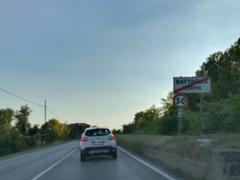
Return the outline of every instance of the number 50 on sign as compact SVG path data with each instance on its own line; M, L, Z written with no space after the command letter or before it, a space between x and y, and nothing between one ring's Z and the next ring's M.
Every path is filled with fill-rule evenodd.
M179 108L186 108L188 105L188 100L187 96L186 96L182 94L179 94L175 96L173 100L174 100L174 104Z

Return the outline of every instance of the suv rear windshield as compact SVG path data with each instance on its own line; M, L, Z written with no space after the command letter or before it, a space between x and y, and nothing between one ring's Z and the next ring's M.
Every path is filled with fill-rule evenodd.
M105 136L110 134L110 131L107 129L94 129L86 131L85 135L86 133L86 136Z

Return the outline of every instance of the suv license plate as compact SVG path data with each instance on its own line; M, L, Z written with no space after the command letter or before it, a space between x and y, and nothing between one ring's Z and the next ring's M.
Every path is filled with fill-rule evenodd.
M93 144L96 145L103 145L104 143L104 141L94 141Z

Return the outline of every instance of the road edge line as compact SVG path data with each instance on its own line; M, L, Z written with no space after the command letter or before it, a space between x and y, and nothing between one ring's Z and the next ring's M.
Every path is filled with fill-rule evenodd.
M78 150L75 149L73 150L61 159L53 164L43 171L36 176L31 179L32 180L36 180L43 176L44 175L56 166L62 162L72 154Z
M150 164L136 156L126 150L121 147L118 146L119 151L120 150L134 159L141 163L149 168L162 176L168 180L176 180L176 179L172 177L168 174L164 172Z

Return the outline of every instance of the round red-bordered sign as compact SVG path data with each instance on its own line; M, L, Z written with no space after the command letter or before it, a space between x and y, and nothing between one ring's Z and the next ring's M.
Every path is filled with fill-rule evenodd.
M174 96L173 101L174 105L178 107L179 108L187 108L188 106L188 97L186 95L182 94L178 94Z

